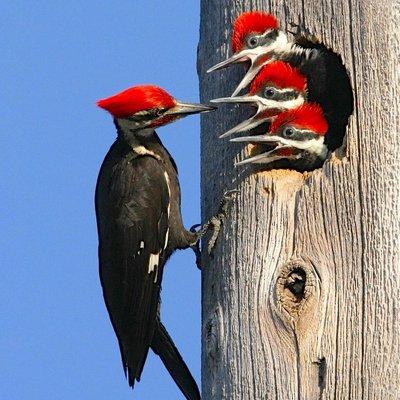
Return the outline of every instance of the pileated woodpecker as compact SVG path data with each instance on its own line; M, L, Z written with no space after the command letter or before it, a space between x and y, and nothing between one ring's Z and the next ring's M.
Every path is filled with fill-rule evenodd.
M234 133L248 131L268 121L270 121L278 114L283 111L295 108L304 103L306 99L307 83L307 79L294 67L287 63L280 61L274 61L264 65L251 83L249 93L243 96L214 99L210 101L214 103L248 103L257 108L256 112L253 116L237 125L220 136L220 138L226 137Z
M323 109L331 130L334 134L329 137L329 148L337 148L342 145L348 120L353 110L353 98L351 86L347 71L340 56L323 44L308 37L298 35L293 42L289 42L286 33L279 29L277 20L272 15L261 12L247 12L239 16L233 24L232 43L233 56L209 69L208 72L223 68L234 63L243 62L250 62L250 67L242 80L232 95L235 96L252 81L263 65L278 59L286 62L298 68L308 81L308 101L320 104Z
M312 103L305 103L299 107L281 113L272 121L268 133L261 135L236 138L229 140L233 142L251 142L257 145L257 154L238 163L242 165L250 163L257 164L266 164L280 160L287 160L290 166L300 171L308 170L320 167L326 158L328 153L328 148L326 142L326 134L328 131L328 124L323 114L323 110L318 104ZM262 145L275 146L272 150L261 152Z
M98 101L98 106L108 111L113 117L117 132L117 138L105 158L98 177L95 200L99 239L99 253L100 277L106 306L119 343L124 371L128 377L129 385L133 388L135 380L139 381L149 348L159 355L172 377L187 399L193 400L200 399L198 387L189 370L160 320L160 292L164 266L167 260L176 249L184 249L196 244L201 234L186 230L183 225L180 207L180 190L175 162L161 142L154 129L188 115L212 110L216 107L178 102L163 89L150 85L132 87L113 96Z

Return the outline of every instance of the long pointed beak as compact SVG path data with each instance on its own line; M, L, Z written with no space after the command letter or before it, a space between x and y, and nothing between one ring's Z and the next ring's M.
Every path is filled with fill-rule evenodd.
M244 95L246 96L228 97L222 98L218 98L210 100L211 103L256 103L260 101L260 97L256 96L252 96Z
M239 137L231 139L230 138L230 142L244 142L263 143L281 143L286 145L288 143L284 143L286 140L284 138L277 136L271 136L267 134L265 135L258 135L243 137Z
M232 64L249 60L249 54L250 54L249 50L242 50L242 51L219 63L208 69L207 72L208 73L225 68Z
M250 103L254 104L258 107L258 111L253 116L246 120L240 123L231 129L219 136L219 138L224 138L229 136L234 133L247 131L254 128L265 122L271 120L274 116L267 116L263 115L264 110L276 108L277 104L279 107L279 102L269 101L271 100L264 99L258 96L252 96L246 95L242 96L214 99L210 101L213 103Z
M219 136L220 140L222 138L228 137L234 133L248 131L256 127L261 124L265 120L258 119L256 115L240 123L231 129L227 131Z
M263 65L263 64L256 66L252 61L252 63L249 69L245 75L242 80L238 85L234 92L232 93L231 97L235 97L239 94L241 90L248 86L255 77Z
M267 134L265 135L257 135L230 139L231 142L238 142L261 143L275 143L281 146L290 147L301 151L316 152L322 157L326 157L327 149L324 143L324 139L322 136L318 139L312 139L303 141L297 140L293 140Z
M192 103L188 103L180 102L178 101L175 106L167 111L164 115L183 116L200 113L213 111L218 108L217 107L210 105L198 104Z
M269 151L241 161L235 164L235 166L243 165L248 164L268 164L275 161L283 159L296 159L300 158L301 154L285 154L284 150L293 148L290 146L286 146L278 145L277 147Z

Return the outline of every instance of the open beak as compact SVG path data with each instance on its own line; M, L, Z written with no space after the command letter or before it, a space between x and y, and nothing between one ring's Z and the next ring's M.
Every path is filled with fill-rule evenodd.
M246 141L254 143L262 144L263 143L276 145L273 149L263 153L259 154L236 163L236 166L240 165L251 164L268 164L275 161L283 159L299 159L301 156L301 154L296 147L288 143L286 143L286 139L276 136L261 135L259 136L252 136L244 138L237 138L229 140L235 142L239 142Z
M243 132L248 131L258 126L267 121L273 120L274 114L272 113L266 114L266 110L281 110L282 106L282 102L270 100L265 99L261 97L252 95L244 95L246 96L241 96L224 98L220 98L211 100L211 103L250 103L255 105L258 109L255 115L244 121L240 123L231 129L219 136L219 138L224 138L238 132Z
M249 69L246 74L233 93L231 97L235 96L252 81L263 65L271 61L270 60L264 47L258 47L254 49L247 49L243 50L224 61L214 66L207 70L207 74L208 73L224 68L228 66L239 62L250 61L251 64Z
M211 72L225 68L231 65L236 63L248 61L252 61L252 59L254 56L254 49L245 49L235 54L226 60L223 61L215 65L207 70L207 73L211 73Z
M235 164L236 166L248 164L268 164L275 161L283 159L296 159L300 158L301 154L294 154L292 146L285 146L278 144L275 148L271 150L243 160Z
M251 163L256 164L267 164L277 160L286 159L296 159L300 158L300 154L295 154L294 150L299 148L295 144L300 142L285 139L279 136L267 135L260 135L256 136L252 136L235 138L230 140L232 142L248 142L262 144L272 144L277 146L274 149L257 155L244 160L235 165L243 165Z
M210 105L198 104L192 103L188 103L180 102L178 101L175 106L165 112L164 116L168 115L173 116L181 116L183 117L188 115L206 112L214 111L217 107Z
M257 64L252 63L249 69L245 75L242 80L238 85L235 90L232 94L231 97L237 96L240 92L240 91L248 86L252 81L260 70L261 68L264 64L259 65Z
M283 138L283 137L266 134L264 135L259 135L243 137L239 137L231 139L230 138L230 142L245 142L258 143L263 144L261 143L271 144L269 143L275 144L273 143L279 144L283 146L287 146L301 150L307 150L311 147L309 141L300 141Z

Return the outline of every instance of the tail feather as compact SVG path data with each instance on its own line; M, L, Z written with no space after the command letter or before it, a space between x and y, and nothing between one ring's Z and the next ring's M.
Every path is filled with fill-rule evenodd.
M163 324L159 322L155 329L151 347L155 354L159 356L173 379L187 400L200 400L201 398L198 386L191 373Z

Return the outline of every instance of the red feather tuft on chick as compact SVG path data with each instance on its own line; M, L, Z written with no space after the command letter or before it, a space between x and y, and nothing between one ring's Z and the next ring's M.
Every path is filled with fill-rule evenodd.
M271 134L275 133L281 126L290 125L299 129L307 129L319 135L325 135L328 130L328 124L324 116L322 108L317 103L306 103L299 107L298 108L280 113L272 123L269 132Z
M232 42L232 49L234 53L238 52L244 45L246 37L249 33L257 33L261 34L270 29L278 29L278 23L276 19L273 15L267 13L259 12L248 12L240 15L235 21L233 25Z
M305 76L303 76L297 68L293 67L289 64L281 61L275 61L265 65L262 69L261 69L252 82L250 88L250 94L254 95L264 84L269 83L278 88L292 88L302 92L306 90L307 80Z

